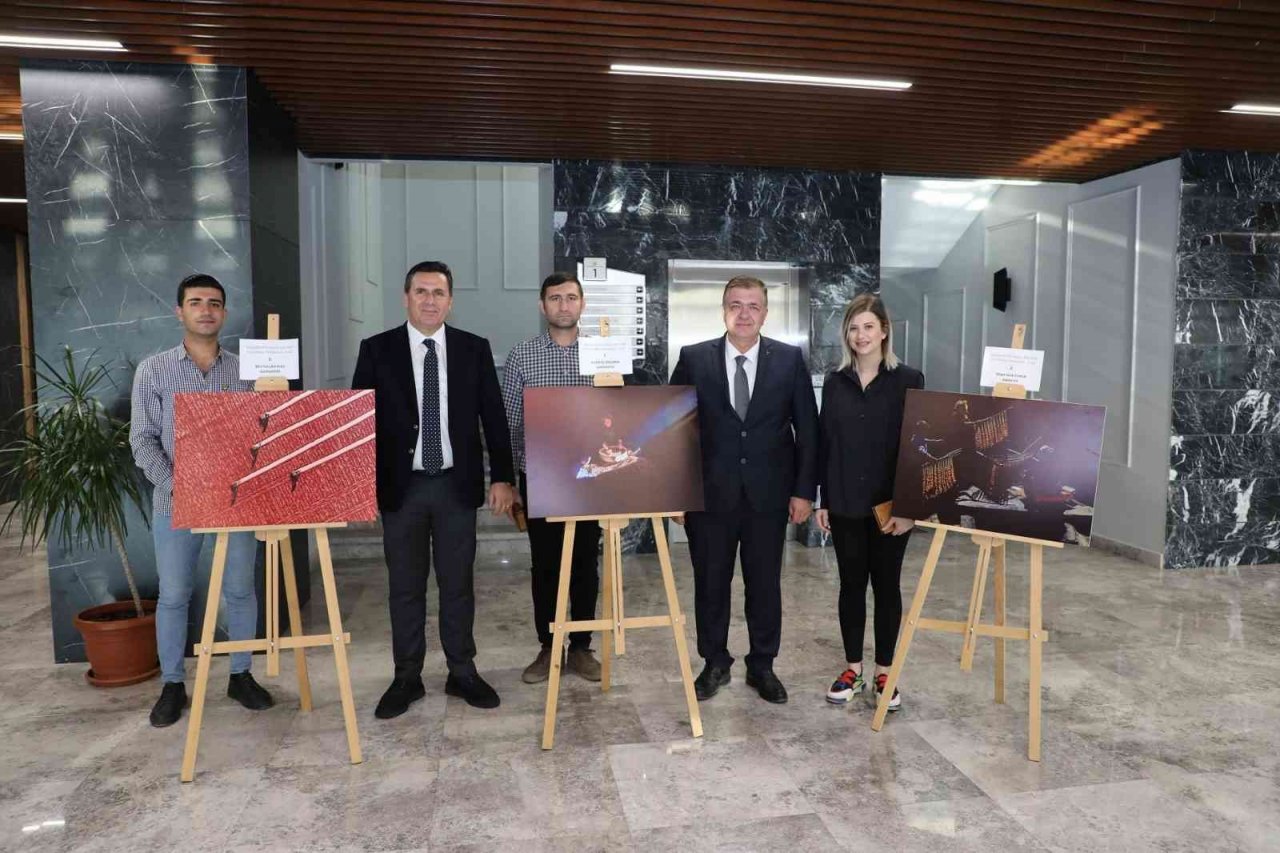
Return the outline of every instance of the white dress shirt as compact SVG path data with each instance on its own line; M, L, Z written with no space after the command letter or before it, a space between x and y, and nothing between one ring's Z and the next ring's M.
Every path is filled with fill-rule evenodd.
M745 353L740 353L726 335L725 344L725 362L731 407L736 409L735 388L735 380L737 369L736 356L745 354L746 360L742 365L747 378L749 393L753 396L759 355L760 340L758 336L754 345Z
M440 410L438 414L443 455L443 469L449 469L454 465L453 453L449 435L447 362L445 324L441 325L430 338L435 342L439 376ZM427 348L424 342L428 337L410 323L406 323L419 413L422 412L424 390L422 381ZM420 424L419 435L413 458L412 470L423 471L422 437L425 433Z

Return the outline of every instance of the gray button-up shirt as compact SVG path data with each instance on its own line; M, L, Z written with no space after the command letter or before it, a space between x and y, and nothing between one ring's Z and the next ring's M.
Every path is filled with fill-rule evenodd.
M517 471L526 471L526 465L523 394L525 387L564 386L593 386L593 376L583 376L579 371L579 346L577 340L568 347L560 347L545 331L536 337L522 342L510 350L504 367L502 388L510 435L514 462Z
M239 361L236 355L221 347L208 372L201 372L182 344L142 360L133 380L130 443L136 464L154 486L153 504L156 515L171 516L173 511L174 394L188 392L252 391L254 383L239 379Z

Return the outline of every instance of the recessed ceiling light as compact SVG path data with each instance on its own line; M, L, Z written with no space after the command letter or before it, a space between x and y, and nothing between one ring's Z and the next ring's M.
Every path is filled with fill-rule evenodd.
M22 47L44 49L124 52L128 50L118 41L112 40L30 36L0 32L0 47Z
M1229 110L1223 110L1220 112L1240 114L1259 115L1275 116L1280 117L1280 105L1244 104L1237 104Z
M5 203L26 204L26 198L20 198L0 197L0 203Z
M912 86L911 82L835 76L829 76L703 68L624 64L612 64L609 69L612 74L755 82L884 90L905 90Z

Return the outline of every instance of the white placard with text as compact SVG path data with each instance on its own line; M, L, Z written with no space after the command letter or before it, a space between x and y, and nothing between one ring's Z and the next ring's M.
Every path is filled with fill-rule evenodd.
M629 337L621 335L611 335L607 337L593 336L580 336L578 340L579 344L579 369L581 374L593 376L602 373L616 373L628 375L633 372L632 344Z
M239 346L240 379L249 381L265 378L299 379L300 375L299 360L299 339L241 339Z
M1030 392L1037 392L1040 388L1044 359L1044 351L989 346L985 348L980 383L983 387L993 387L997 384L1004 383L1022 385Z

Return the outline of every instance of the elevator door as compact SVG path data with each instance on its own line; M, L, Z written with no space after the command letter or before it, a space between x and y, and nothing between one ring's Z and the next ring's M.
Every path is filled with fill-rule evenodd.
M674 369L682 346L724 335L725 329L721 304L724 286L733 277L742 275L756 277L765 283L768 296L768 314L762 332L766 336L801 347L807 359L809 338L808 267L784 262L718 261L706 260L670 260L668 265L669 308L668 313L668 376Z

